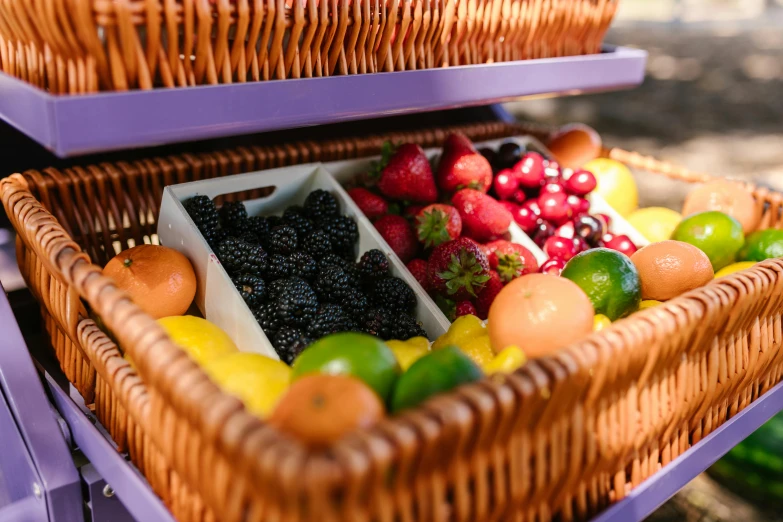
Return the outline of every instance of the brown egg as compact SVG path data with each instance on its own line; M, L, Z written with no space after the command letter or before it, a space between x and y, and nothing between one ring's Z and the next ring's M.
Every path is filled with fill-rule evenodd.
M738 183L727 180L715 180L703 184L691 191L686 198L682 211L683 216L706 211L718 211L723 212L737 219L743 225L743 231L746 235L754 231L758 225L760 217L759 210L752 195Z
M595 130L585 124L571 124L562 127L548 140L547 147L561 166L575 169L580 167L589 161L598 157L601 153L602 143L600 136Z
M641 282L642 300L650 300L665 301L693 289L703 286L713 279L714 275L711 263L707 255L697 247L681 241L668 240L648 245L639 250L630 257L638 270Z

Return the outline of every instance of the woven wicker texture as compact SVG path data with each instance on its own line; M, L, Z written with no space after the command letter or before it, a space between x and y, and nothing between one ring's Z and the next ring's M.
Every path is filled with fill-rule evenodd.
M300 1L278 0L3 0L0 4L0 70L57 94L213 84L394 71L597 53L616 10L618 0L427 0L419 3L411 0L304 0Z
M67 337L96 372L96 412L180 520L381 520L536 521L585 519L619 498L783 379L783 260L770 260L621 321L550 358L533 361L511 376L494 377L431 400L420 408L386 420L372 430L347 436L327 452L312 453L245 412L238 400L223 394L181 350L89 261L85 252L98 264L132 241L150 240L160 189L168 183L266 167L250 149L208 155L210 160L180 157L13 176L0 182L2 201L20 236L20 259L41 259L21 264L26 279L40 281L35 293L58 336ZM292 144L298 158L325 159L329 149L341 157L377 151L378 139L310 148L309 156ZM609 155L678 179L701 180L703 176L622 151L608 151ZM782 197L748 185L763 212L763 226L781 226ZM485 125L469 128L474 139L521 132L517 126ZM95 311L134 362L135 372L86 311ZM442 131L405 135L431 146ZM283 153L265 156L283 164L296 160ZM72 303L58 301L61 292L76 294ZM106 204L103 219L96 210L99 201Z

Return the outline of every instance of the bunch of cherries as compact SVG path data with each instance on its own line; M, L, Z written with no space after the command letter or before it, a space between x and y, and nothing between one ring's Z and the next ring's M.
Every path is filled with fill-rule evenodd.
M533 239L550 259L540 266L540 272L559 275L567 261L579 253L591 248L604 247L616 250L630 256L638 249L626 235L617 235L610 233L611 217L605 214L590 214L590 203L586 196L596 188L597 181L593 173L583 169L575 170L561 167L556 161L544 158L539 152L530 151L525 153L513 166L497 171L494 177L492 190L496 198L511 212L520 228Z

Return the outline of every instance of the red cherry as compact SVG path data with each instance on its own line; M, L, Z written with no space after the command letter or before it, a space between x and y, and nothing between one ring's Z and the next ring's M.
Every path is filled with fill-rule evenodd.
M521 207L530 209L536 216L541 216L541 209L539 204L536 199L531 199L522 203Z
M556 229L554 235L560 237L570 239L575 237L575 226L573 221L569 221L562 225Z
M544 182L544 158L539 154L535 152L528 152L523 157L513 168L517 179L518 183L524 187L531 188L540 187Z
M580 236L575 236L572 240L574 243L577 254L585 251L591 248L589 244Z
M545 221L541 220L538 224L535 230L531 236L536 244L540 247L542 247L548 238L552 237L555 230L553 226L549 223Z
M510 210L515 221L526 234L530 234L535 231L541 219L538 215L537 215L528 207L515 206L515 210Z
M585 214L589 211L590 207L590 203L587 199L574 195L568 195L566 200L567 204L572 210L574 216Z
M524 190L520 189L517 189L513 194L511 199L517 203L521 205L522 204L527 200L529 199L527 194Z
M541 217L555 225L559 225L564 223L573 216L573 211L566 201L567 197L565 193L545 193L538 197L538 204L541 210Z
M611 241L615 238L615 235L610 232L606 232L601 238L599 242L599 246L606 247L606 244Z
M591 172L584 170L576 170L565 182L565 189L571 194L579 196L584 196L593 191L597 185L597 181L595 177Z
M567 261L574 257L578 252L577 245L573 239L552 236L545 241L543 248L544 253L551 258L558 258Z
M553 194L555 193L566 192L564 185L559 181L553 181L555 182L550 182L544 185L541 189L540 193L542 194L549 193Z
M513 172L509 169L503 169L495 177L493 181L493 186L495 193L500 200L505 200L510 199L517 189L518 187L518 183Z
M620 252L630 257L632 255L638 250L635 244L625 235L618 235L614 236L607 241L606 237L611 234L604 235L604 243L606 247Z
M612 219L609 215L601 213L597 214L595 214L595 216L602 219L606 225L606 229L608 230L611 225L612 221Z
M564 268L566 263L564 260L557 258L551 258L543 263L540 267L539 270L540 273L552 275L559 276Z

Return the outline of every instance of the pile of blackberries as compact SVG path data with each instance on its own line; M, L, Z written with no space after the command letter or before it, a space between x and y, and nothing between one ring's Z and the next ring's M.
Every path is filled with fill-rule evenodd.
M401 279L390 275L389 261L380 250L373 249L363 254L359 262L355 262L359 234L357 224L352 218L341 215L339 203L331 193L319 189L310 193L302 206L290 206L279 216L249 216L243 202L226 202L219 210L207 196L195 196L184 203L185 208L231 277L235 285L282 360L290 364L301 351L312 342L328 334L349 331L365 332L385 339L406 339L427 334L414 316L417 301L413 290Z

